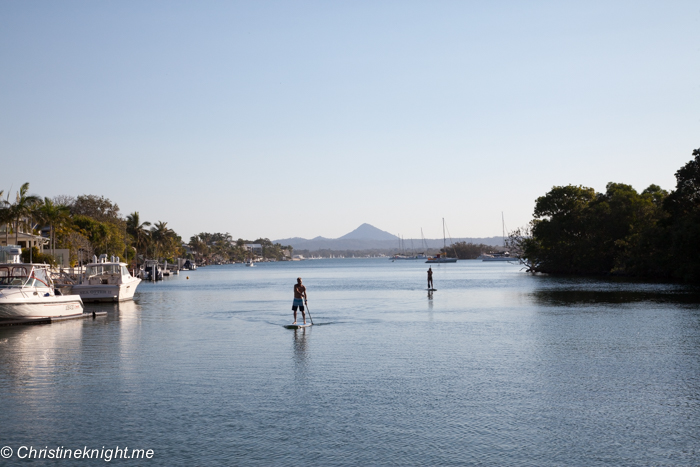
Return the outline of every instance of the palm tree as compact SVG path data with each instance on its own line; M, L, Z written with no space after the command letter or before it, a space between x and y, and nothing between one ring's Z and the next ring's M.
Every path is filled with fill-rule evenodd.
M126 225L127 231L134 239L136 243L136 264L138 264L138 249L146 242L149 237L149 231L145 228L152 225L150 222L140 222L139 212L133 212L127 216Z
M8 195L8 199L5 200L1 199L3 194L4 194L4 190L0 190L0 224L4 224L5 228L6 240L5 244L7 245L9 240L9 236L10 224L12 220L12 216L9 207L9 193Z
M31 215L33 208L40 202L40 198L35 195L27 195L29 188L29 182L27 182L22 185L17 193L16 201L10 205L11 219L14 222L16 238L16 243L18 243L18 237L20 221L27 218Z
M47 224L50 228L50 235L52 255L55 255L55 235L56 229L65 226L69 218L70 212L69 207L61 204L56 204L49 198L45 197L43 203L38 206L37 213L41 221Z
M164 247L170 241L175 234L173 230L167 227L167 222L158 221L150 230L152 239L154 243L155 250L154 255L155 259L158 259L158 247Z
M196 261L198 255L200 260L204 257L208 247L206 243L201 239L199 235L195 235L190 238L189 244L194 252Z

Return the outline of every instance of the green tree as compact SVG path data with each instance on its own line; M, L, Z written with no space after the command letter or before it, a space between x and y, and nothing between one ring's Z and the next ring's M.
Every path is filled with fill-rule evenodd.
M10 208L9 197L9 192L7 199L2 199L3 193L4 195L4 190L0 190L0 224L4 225L5 231L5 240L6 246L9 242L9 237L10 225L13 219L12 212Z
M146 227L151 226L151 223L146 221L142 222L140 220L139 212L133 212L127 216L126 225L127 233L133 237L136 248L136 261L138 265L138 251L142 251L146 254L147 245L150 237L150 232Z
M109 222L119 224L121 221L119 213L119 208L117 204L112 202L108 199L101 196L91 195L82 195L77 197L74 203L70 207L72 215L87 216L101 222Z
M40 202L40 198L35 195L28 195L29 183L27 182L22 185L17 193L15 202L10 205L10 215L11 219L14 224L14 229L16 238L14 242L18 243L18 236L20 225L22 223L26 226L31 222L27 222L35 206Z
M456 242L449 246L450 247L440 249L441 252L447 254L454 253L458 259L475 259L484 253L490 253L494 251L494 247L489 245L469 243L463 241L459 242Z
M154 256L157 260L163 258L173 262L175 258L183 254L182 243L181 238L171 229L167 227L167 222L158 221L150 230L150 234L154 248Z
M532 224L532 237L526 240L523 245L525 258L531 263L534 270L545 272L574 273L578 271L578 259L587 237L587 229L585 211L589 204L595 197L595 191L591 188L570 185L555 187L543 197L539 197L536 201Z
M663 205L669 216L664 222L668 244L667 256L661 260L668 275L674 278L696 283L700 283L700 245L698 241L700 237L700 148L692 151L692 159L676 172L676 188L664 201Z
M657 275L660 253L662 248L659 223L665 216L662 206L667 193L654 184L639 194L632 186L619 183L608 183L605 193L595 193L592 188L570 186L554 187L546 196L538 198L535 208L530 237L519 235L510 239L511 243L523 248L523 255L528 261L533 271L564 274L596 274Z
M94 248L96 256L102 254L121 256L123 255L125 242L124 235L124 231L117 225L107 222L100 222L88 216L77 215L79 216L73 216L73 223L79 233L88 239L90 243Z
M195 259L201 260L207 255L208 251L208 247L205 242L201 239L199 235L195 235L190 238L189 244L190 248L194 251Z
M52 254L53 256L55 253L55 237L56 230L66 225L69 221L70 210L68 206L56 204L49 198L45 197L43 202L39 205L37 210L40 221L49 226L50 230L50 235Z

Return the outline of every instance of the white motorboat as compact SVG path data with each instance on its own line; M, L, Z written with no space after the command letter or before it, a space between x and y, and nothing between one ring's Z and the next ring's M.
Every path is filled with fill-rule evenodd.
M9 246L3 247L4 253L9 253L11 261L0 263L0 320L25 321L77 317L83 314L83 303L79 295L62 295L55 290L53 281L48 270L47 264L20 263L21 248Z
M132 276L127 269L127 264L120 262L114 256L108 263L107 256L103 254L99 259L94 258L94 262L86 265L85 273L81 276L78 284L72 286L73 293L78 293L84 302L116 302L128 300L132 300L137 287L142 280Z

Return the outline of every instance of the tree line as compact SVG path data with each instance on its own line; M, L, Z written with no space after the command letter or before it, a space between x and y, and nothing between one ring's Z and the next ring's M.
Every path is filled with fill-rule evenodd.
M287 254L290 260L293 250L292 246L284 246L278 243L274 244L267 238L259 238L253 241L240 238L234 241L230 233L208 233L204 232L190 237L189 245L196 260L201 263L210 264L240 262L247 259L284 260ZM245 248L245 244L261 244L261 252L251 251Z
M48 229L49 254L40 252L36 246L31 253L32 261L56 264L55 249L68 249L70 265L90 262L93 255L107 254L128 262L138 258L138 262L145 258L174 261L176 257L182 257L185 251L180 237L161 220L153 224L141 221L138 212L134 212L123 218L118 205L101 196L85 195L74 197L64 195L51 198L29 194L29 183L24 183L16 193L12 201L9 193L3 198L5 191L0 189L0 225L4 225L6 245L14 235L15 244L19 243L19 233L38 235ZM22 260L29 261L30 251L25 249Z
M475 259L484 254L488 254L496 252L500 249L491 245L479 244L463 241L459 241L450 245L445 248L441 248L440 251L443 254L465 260L468 259Z
M546 194L536 200L533 219L528 226L512 233L507 241L511 251L525 259L531 271L556 274L601 275L611 274L700 283L700 175L700 148L692 152L693 158L675 173L676 187L670 193L653 184L639 193L631 185L608 182L605 193L598 193L592 188L581 186L555 186Z

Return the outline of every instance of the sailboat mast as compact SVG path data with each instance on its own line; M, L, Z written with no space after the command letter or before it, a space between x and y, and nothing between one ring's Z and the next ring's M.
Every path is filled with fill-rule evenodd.
M445 225L444 218L442 218L443 226L443 240L444 248L446 251L446 245L445 232ZM445 254L446 252L445 250Z
M504 215L502 210L502 230L503 244L505 249L506 244L505 243L505 232Z

